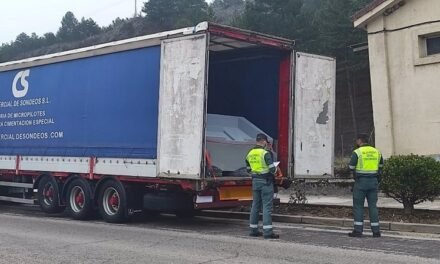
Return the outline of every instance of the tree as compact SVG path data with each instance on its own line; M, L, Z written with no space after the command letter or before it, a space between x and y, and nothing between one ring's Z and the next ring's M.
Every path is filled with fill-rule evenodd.
M157 25L162 29L171 29L176 23L176 19L179 15L178 5L176 4L176 0L150 0L144 4L142 11L146 14L146 19L149 23Z
M303 5L303 0L255 0L246 2L245 11L241 19L240 25L247 28L257 31L287 37L291 37L296 30L297 21Z
M240 22L240 26L270 34L278 35L297 40L297 48L303 51L318 53L332 56L346 60L346 53L350 45L366 41L366 33L353 28L351 17L355 12L366 5L371 0L257 0L249 1L246 1L246 7Z
M179 0L179 10L181 10L182 14L177 21L175 26L178 27L190 26L195 25L203 21L209 20L210 16L209 5L203 0Z
M217 0L213 1L210 7L212 8L214 15L214 20L219 23L224 24L230 25L235 23L243 13L245 9L245 1L241 0Z
M119 32L120 32L119 36L123 36L123 38L128 38L135 35L135 30L132 21L128 21L122 25Z
M55 44L57 41L57 39L54 33L50 32L44 34L45 45L48 46Z
M215 0L210 6L203 0L149 0L144 4L143 11L146 14L144 18L117 19L109 26L102 29L91 19L82 18L80 22L72 12L67 12L63 17L55 40L53 32L43 37L22 35L14 43L0 46L1 61L18 56L24 56L24 51L60 43L58 49L69 49L80 46L69 43L88 38L87 44L84 42L80 45L99 43L186 26L192 26L202 21L214 19L218 22L246 28L296 40L298 50L338 57L338 61L349 60L350 64L357 64L356 58L347 56L348 45L366 41L366 33L353 29L350 16L371 0ZM360 58L363 66L367 65L367 57ZM58 51L53 46L51 52ZM45 54L44 50L39 52Z
M24 50L30 48L31 44L31 37L26 34L27 33L23 33L25 32L21 33L17 36L15 41L13 45L17 48Z
M89 19L85 19L84 16L81 20L81 21L76 27L76 29L78 32L79 39L83 39L99 34L101 31L101 29L94 20L90 18Z
M112 27L113 29L116 28L123 26L127 22L126 19L122 19L118 17L119 18L117 18L114 20L113 20L111 25L109 26Z
M318 41L314 47L318 53L331 55L340 59L351 61L352 67L366 67L368 59L365 57L358 61L352 57L352 53L348 52L350 45L361 43L367 41L367 36L365 32L354 28L350 17L358 10L368 4L371 0L321 0L321 5L314 20L315 27L319 34L314 39Z
M388 196L403 204L406 213L412 213L415 205L428 200L433 201L440 193L440 163L433 159L433 158L415 155L410 155L406 156L394 156L385 161L380 187L383 192Z
M142 10L146 15L145 20L151 25L156 26L158 31L193 25L205 20L208 20L210 16L210 12L208 4L203 0L150 0L145 3Z
M80 34L78 30L78 25L79 23L75 16L72 12L68 11L64 16L61 21L61 26L58 31L57 34L57 38L62 42L66 42L78 40L80 36Z
M10 43L5 43L1 45L0 50L0 62L5 62L11 60L12 56L14 56L15 55L13 46L12 42Z

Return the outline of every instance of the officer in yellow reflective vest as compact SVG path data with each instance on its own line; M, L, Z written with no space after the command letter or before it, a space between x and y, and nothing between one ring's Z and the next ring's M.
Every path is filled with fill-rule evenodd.
M359 135L356 141L358 148L353 153L349 165L350 169L354 170L355 180L353 191L353 204L354 230L348 235L351 237L361 237L363 232L364 208L364 202L366 197L368 204L371 228L374 237L381 237L377 205L378 195L378 186L380 179L380 171L383 166L383 159L380 151L368 144L368 135Z
M276 171L276 168L273 163L273 160L270 154L265 148L268 143L268 139L266 135L262 134L258 134L256 138L256 146L250 150L246 158L246 163L248 171L252 176L253 202L250 217L250 236L260 236L264 235L264 238L269 239L276 239L280 237L273 232L272 221L273 196L274 194L274 175ZM263 233L259 231L258 225L259 219L259 213L262 206L263 212Z

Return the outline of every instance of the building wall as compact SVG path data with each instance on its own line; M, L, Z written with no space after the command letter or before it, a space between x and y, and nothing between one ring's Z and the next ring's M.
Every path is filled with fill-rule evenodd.
M419 36L432 33L440 33L440 22L432 22L440 19L440 0L407 0L405 5L390 15L379 17L368 25L368 34L370 63L374 117L376 140L376 146L380 148L386 157L395 154L407 154L436 155L440 153L440 55L424 57L423 51L423 41ZM385 28L389 32L382 32Z

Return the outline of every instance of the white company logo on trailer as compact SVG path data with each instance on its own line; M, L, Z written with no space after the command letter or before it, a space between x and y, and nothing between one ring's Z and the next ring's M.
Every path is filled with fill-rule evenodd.
M30 73L30 69L26 69L28 70L21 71L17 73L13 81L12 86L12 92L15 98L20 98L25 97L27 93L29 88L29 84L26 78L29 77ZM22 87L22 89L18 89L17 85L19 80Z

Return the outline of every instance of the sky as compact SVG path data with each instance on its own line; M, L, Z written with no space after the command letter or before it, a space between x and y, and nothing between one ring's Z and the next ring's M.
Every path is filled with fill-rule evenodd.
M40 36L48 32L56 32L60 26L61 19L67 11L72 11L79 21L82 17L94 19L100 26L105 26L110 24L116 17L124 18L133 16L135 8L135 0L0 0L0 43L8 43L15 40L16 36L23 32L29 35L34 32ZM145 0L137 0L138 11L139 13ZM212 2L212 0L208 0L207 2Z

